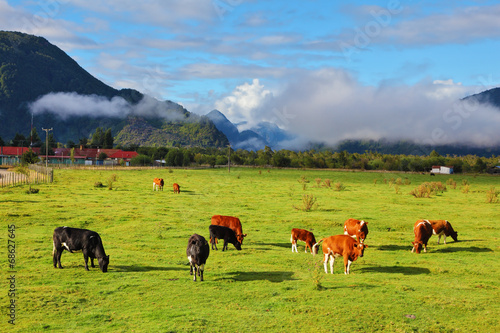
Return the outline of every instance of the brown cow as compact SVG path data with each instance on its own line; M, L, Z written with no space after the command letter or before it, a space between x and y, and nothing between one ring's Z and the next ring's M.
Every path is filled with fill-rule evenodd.
M357 219L349 218L349 219L345 221L344 228L344 235L348 235L352 237L357 238L358 242L363 243L366 238L368 233L367 222L358 220Z
M333 275L333 267L335 259L340 256L343 256L344 260L344 274L350 274L350 265L359 257L363 257L364 251L368 246L359 242L347 235L334 235L336 236L331 236L321 239L318 243L314 244L313 249L323 242L322 247L324 255L324 267L325 273L328 273L327 268L327 263L330 259L330 271Z
M242 244L243 242L243 238L247 236L247 234L243 234L242 230L242 226L240 221L239 218L234 217L230 216L214 215L211 219L211 224L214 225L218 225L228 227L232 229L235 233L238 241Z
M426 220L419 220L415 222L414 227L415 241L411 243L413 244L412 252L420 253L423 245L425 253L428 241L433 234L433 230L432 226L430 222Z
M293 228L291 232L292 253L295 250L298 254L297 244L297 240L299 240L305 242L305 251L307 254L307 248L309 248L312 254L316 254L317 253L313 253L313 246L316 242L315 238L313 233L309 231L303 229Z
M163 192L164 180L162 178L154 178L153 186L153 190L162 190Z
M433 230L433 234L439 236L437 244L439 244L442 235L443 237L444 235L444 244L446 244L446 238L447 236L451 236L456 243L458 240L457 236L458 234L459 233L455 232L450 223L446 220L429 220L427 221L431 223Z
M176 193L180 193L180 186L176 183L174 183L173 186L173 192Z

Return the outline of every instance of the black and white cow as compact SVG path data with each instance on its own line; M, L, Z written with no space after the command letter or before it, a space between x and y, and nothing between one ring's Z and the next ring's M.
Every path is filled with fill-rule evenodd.
M241 244L238 240L235 233L231 228L223 226L215 225L210 225L209 227L212 249L213 250L215 245L215 250L217 250L216 239L224 239L224 244L222 250L223 251L228 249L228 243L232 243L237 250L241 250Z
M186 252L190 265L190 274L193 275L194 270L194 276L193 281L196 281L196 276L197 270L202 282L203 278L204 267L209 254L210 249L208 243L204 237L197 234L193 234L189 239L187 248Z
M102 272L107 272L109 261L109 256L107 256L103 247L102 241L98 233L90 230L66 227L59 227L54 230L53 239L53 262L54 268L63 268L61 265L61 256L63 251L66 250L72 253L81 251L83 253L85 264L85 268L88 272L88 258L91 258L91 267L94 268L94 258L98 259L99 266Z

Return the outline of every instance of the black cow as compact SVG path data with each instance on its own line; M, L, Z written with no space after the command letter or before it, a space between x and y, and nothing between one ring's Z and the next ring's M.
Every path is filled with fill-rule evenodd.
M216 239L224 239L224 244L222 250L223 251L228 249L228 243L232 243L237 250L241 250L241 244L238 240L235 233L231 228L223 226L215 225L210 225L209 227L212 249L213 250L215 245L215 250L218 250L216 244Z
M204 237L197 234L193 234L189 239L187 248L186 252L190 265L190 275L193 275L194 270L194 276L193 281L196 281L196 272L198 269L198 274L200 277L201 281L203 281L203 277L204 267L207 259L209 255L210 249L208 243Z
M82 251L85 263L85 268L88 272L88 258L91 258L91 267L94 268L94 258L98 259L99 266L102 272L107 272L107 268L109 263L109 256L106 256L102 243L102 241L98 233L90 230L66 227L59 227L54 230L53 239L53 262L54 268L63 268L61 265L61 256L64 249L72 253Z

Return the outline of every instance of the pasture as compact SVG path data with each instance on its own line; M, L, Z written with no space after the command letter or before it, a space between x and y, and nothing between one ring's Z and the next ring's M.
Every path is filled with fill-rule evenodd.
M226 169L192 170L177 169L55 170L53 184L39 185L40 193L27 195L25 186L0 189L0 220L2 224L2 314L1 331L36 332L52 331L101 332L285 332L306 331L331 332L497 332L499 328L499 231L500 203L486 203L487 191L493 186L500 191L500 178L488 175L439 175L435 177L419 174L232 168L229 174ZM369 229L365 256L352 263L350 275L344 275L342 258L336 259L334 275L324 273L321 255L304 254L304 242L298 242L299 254L291 251L290 234L291 228L302 228L313 232L317 239L343 233L343 222L350 217L367 221ZM210 251L203 282L192 282L185 250L190 235L197 233L207 238L210 219L215 214L238 216L247 235L239 252L230 243L228 251ZM90 229L99 232L110 261L107 274L96 268L85 271L82 253L62 253L63 270L52 267L52 232L58 225ZM414 221L422 219L448 219L458 234L459 243L447 238L447 244L437 244L437 236L430 237L427 253L411 253ZM16 262L16 325L8 324L8 283L7 240L9 224L15 226ZM427 198L416 198L408 193L424 182L446 182L451 178L457 186L447 185L447 190ZM315 197L317 205L310 211L301 210L304 193ZM164 191L152 191L154 177L165 179ZM181 185L181 194L173 194L173 182ZM345 187L339 191L332 185L338 182ZM111 191L105 184L114 177ZM332 187L325 186L325 179L331 180ZM105 187L94 187L95 182L102 182Z

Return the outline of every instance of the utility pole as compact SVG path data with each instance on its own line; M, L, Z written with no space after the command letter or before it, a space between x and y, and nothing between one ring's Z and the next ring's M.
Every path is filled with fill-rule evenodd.
M231 150L231 146L229 143L228 148L228 171L230 174L230 162L231 164L230 160Z
M48 132L53 130L53 128L48 129L42 128L42 130L46 132L46 168L48 168Z

